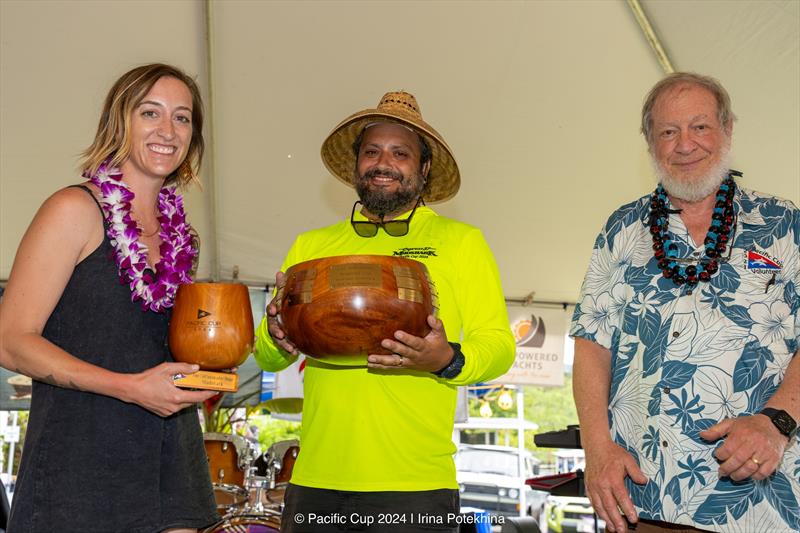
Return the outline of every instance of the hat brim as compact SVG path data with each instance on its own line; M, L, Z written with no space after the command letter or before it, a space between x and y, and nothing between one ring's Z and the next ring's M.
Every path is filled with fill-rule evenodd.
M321 148L321 157L326 167L336 178L352 187L356 163L356 159L352 146L360 132L369 124L376 122L393 122L410 127L424 138L431 149L432 159L426 186L423 192L423 198L428 203L436 203L445 201L455 196L460 187L460 172L452 152L439 133L430 125L419 119L407 119L375 109L369 109L352 115L337 125L324 141Z

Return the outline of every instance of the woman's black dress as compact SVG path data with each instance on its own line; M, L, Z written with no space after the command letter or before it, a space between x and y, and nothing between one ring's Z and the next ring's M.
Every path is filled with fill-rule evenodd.
M102 395L57 387L34 379L29 421L8 528L8 533L154 533L172 527L205 527L218 519L196 407L187 409L164 419L138 406ZM44 337L71 354L93 364L119 373L138 373L171 359L167 345L169 313L143 312L139 303L132 303L129 287L120 283L110 241L106 235L101 245L77 265L43 332Z

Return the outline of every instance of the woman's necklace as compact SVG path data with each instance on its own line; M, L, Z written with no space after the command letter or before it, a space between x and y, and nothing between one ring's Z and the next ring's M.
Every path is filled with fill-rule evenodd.
M139 230L140 237L149 238L160 232L161 226L159 219L160 214L157 209L154 209L153 215L154 213L156 221L154 229L150 232L146 232L145 225L137 214L135 210L132 205L130 213L132 218L136 221L137 227Z
M736 188L731 172L721 185L716 195L716 202L713 210L711 224L704 240L705 250L704 257L695 264L684 265L678 262L678 248L668 233L670 211L667 206L668 198L664 189L660 183L650 199L649 224L653 242L654 255L665 278L670 279L678 286L686 284L691 291L700 281L707 282L719 268L719 259L724 253L729 244L731 228L734 222L733 200Z
M145 233L142 225L140 228L140 237L149 238L155 235L159 232L161 226L157 226L153 231L149 233Z
M121 283L129 284L133 301L141 300L142 309L161 312L172 306L178 286L192 281L189 273L197 250L193 247L190 227L186 221L182 197L175 193L175 188L163 187L159 193L158 201L161 245L159 249L161 256L154 273L147 272L147 246L139 241L141 231L131 215L131 203L135 195L122 180L123 176L119 169L109 166L107 159L89 179L100 191L100 201L107 224L107 234L115 251L114 256L117 264Z

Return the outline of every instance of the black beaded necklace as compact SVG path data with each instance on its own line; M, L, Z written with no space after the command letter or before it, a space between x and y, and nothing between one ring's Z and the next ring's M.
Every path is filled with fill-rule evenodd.
M742 174L731 170L728 176L719 187L710 227L704 240L705 256L695 264L685 266L678 261L678 248L668 234L669 214L676 212L667 208L667 194L660 183L650 199L649 226L653 241L654 256L658 262L658 266L665 278L670 279L678 286L686 284L690 291L701 281L707 282L719 269L719 259L724 253L731 238L731 229L734 222L733 200L736 188L733 176Z

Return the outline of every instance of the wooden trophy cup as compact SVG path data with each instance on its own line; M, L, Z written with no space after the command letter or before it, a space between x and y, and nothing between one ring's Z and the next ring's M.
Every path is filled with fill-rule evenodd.
M381 346L381 340L393 338L395 331L402 330L414 336L424 337L431 331L426 317L436 313L437 295L424 264L415 260L396 256L352 255L320 258L296 264L287 270L285 286L280 287L277 295L281 325L288 336L301 352L330 364L355 366L366 365L368 354L387 354L392 353Z
M236 283L194 283L179 286L169 327L169 346L175 360L199 365L201 370L193 374L176 376L175 383L178 387L235 392L238 388L238 374L215 371L236 367L242 364L253 350L254 326L248 290L246 286Z

